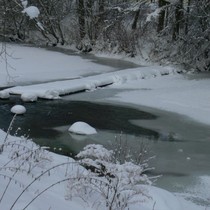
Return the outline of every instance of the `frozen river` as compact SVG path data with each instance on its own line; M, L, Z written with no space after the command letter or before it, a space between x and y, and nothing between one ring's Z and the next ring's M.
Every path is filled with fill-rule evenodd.
M112 90L102 90L86 93L81 93L74 95L65 97L61 100L53 101L39 101L35 103L26 103L27 115L18 117L13 127L13 134L20 126L21 130L17 131L19 135L28 135L37 143L44 146L49 146L52 151L68 155L74 155L82 149L86 145L91 143L102 144L110 148L116 144L116 139L121 138L124 142L125 140L134 152L138 146L143 144L147 146L148 156L156 156L150 162L150 166L156 168L150 172L152 176L162 175L155 184L158 186L173 192L182 193L187 193L190 198L196 199L196 202L203 203L208 202L208 194L202 195L204 188L209 186L203 186L205 182L205 177L210 175L209 166L210 155L209 151L210 145L210 131L209 127L192 121L182 116L171 113L143 107L132 106L128 104L115 104L109 101L104 101L104 96L111 96L115 92ZM76 121L85 121L97 129L98 133L90 136L83 136L73 135L68 132L68 127ZM11 106L19 99L14 97L7 101L0 101L0 127L6 129L12 116L9 111Z
M127 103L118 103L108 99L120 91L111 89L100 89L96 91L81 93L63 97L62 100L51 101L41 100L35 103L25 103L28 112L23 116L18 116L13 128L13 135L18 130L17 135L25 135L31 138L37 143L44 146L49 146L52 151L68 155L75 155L86 145L92 143L102 144L112 149L117 138L127 142L134 152L139 145L146 145L148 152L147 157L155 156L150 162L150 166L156 168L150 171L151 176L162 175L157 181L156 185L170 191L182 194L200 204L206 206L210 206L209 180L210 172L210 154L209 150L210 146L210 131L209 126L198 123L184 116L142 106L138 106ZM21 103L18 98L14 96L7 100L0 100L0 128L6 130L12 117L10 110L11 106L17 103ZM73 135L68 132L68 127L76 121L85 121L97 129L98 133L90 136L83 136ZM117 70L135 67L137 65L124 61L103 58L97 58L91 55L81 55L93 62L110 66ZM68 54L73 52L63 50L58 50Z

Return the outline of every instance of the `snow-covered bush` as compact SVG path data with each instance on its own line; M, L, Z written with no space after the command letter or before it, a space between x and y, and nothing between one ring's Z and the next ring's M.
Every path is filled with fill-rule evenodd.
M146 196L145 192L142 189L139 184L152 184L148 177L144 174L145 168L140 164L138 165L130 161L124 161L123 163L119 163L115 158L114 152L105 148L101 145L92 144L87 146L76 156L79 160L81 165L88 169L88 174L81 173L77 174L77 179L73 182L68 182L68 189L67 198L71 199L73 197L79 197L88 202L90 202L96 206L96 208L113 210L124 209L130 204L141 201L142 197Z
M149 149L148 144L144 141L143 137L142 139L138 144L133 146L129 143L127 138L121 133L120 135L116 136L115 135L115 139L112 144L112 148L114 148L114 158L120 163L128 162L132 162L138 165L140 164L140 165L146 169L147 167L148 169L148 163L151 158L153 158L154 157L149 157Z

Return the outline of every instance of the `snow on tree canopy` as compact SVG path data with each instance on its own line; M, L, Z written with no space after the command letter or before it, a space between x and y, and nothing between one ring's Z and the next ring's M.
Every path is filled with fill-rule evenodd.
M26 8L28 4L28 1L26 0L21 0L21 3L24 8Z
M84 122L74 122L76 123L72 124L68 130L73 133L81 135L88 135L95 134L97 133L96 129L91 126L88 124Z
M34 6L30 6L26 8L22 11L22 13L26 13L30 18L31 19L37 18L39 16L40 12L38 8Z
M24 114L26 112L26 108L24 106L20 105L16 105L11 108L11 112L15 114Z

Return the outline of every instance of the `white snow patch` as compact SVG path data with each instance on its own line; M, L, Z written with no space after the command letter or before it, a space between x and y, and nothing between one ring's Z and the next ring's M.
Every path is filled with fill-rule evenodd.
M38 27L42 30L44 30L44 28L42 24L40 23L42 22L37 21L37 23L36 23Z
M21 0L21 5L22 3L23 8L26 8L28 4L28 1L26 0Z
M88 59L84 59L76 55L72 56L57 52L46 50L46 49L22 46L7 44L7 54L12 56L7 56L7 61L10 67L6 66L6 63L0 55L0 87L13 86L21 85L23 84L28 85L52 81L70 80L83 77L87 75L101 74L107 72L113 71L115 68L98 64L92 62Z
M145 198L145 203L144 201L141 205L143 209L144 209L153 210L151 209L160 210L181 210L183 209L181 204L176 196L175 196L171 193L165 190L152 186L144 186L144 191L147 192L148 192L148 198ZM140 207L139 209L141 209Z
M112 88L123 90L119 93L110 99L110 101L115 101L129 103L133 104L146 106L172 112L178 113L189 117L196 121L207 124L210 124L210 98L209 94L210 82L210 77L203 79L195 80L197 79L190 79L186 78L186 75L168 75L168 76L145 79L146 80L128 82L121 85L116 86L112 86Z
M157 18L161 10L162 9L157 8L159 9L157 9L153 12L149 14L148 15L146 19L146 22L151 22L154 17L154 19Z
M84 122L80 122L80 121L78 122L74 122L76 123L72 124L68 130L73 133L83 135L88 135L95 134L97 133L96 129L91 126L88 124Z
M207 203L209 203L209 209L210 207L210 176L204 175L202 176L197 177L195 181L195 185L190 187L186 189L186 191L188 194L186 196L196 199L196 198L202 200L203 200Z

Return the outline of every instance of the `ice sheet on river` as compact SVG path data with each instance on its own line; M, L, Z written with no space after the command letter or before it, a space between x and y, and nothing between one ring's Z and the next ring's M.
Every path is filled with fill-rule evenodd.
M24 101L35 101L39 98L48 99L59 99L60 96L69 94L77 92L89 90L90 91L96 89L96 88L113 84L120 84L135 80L146 79L153 77L177 73L175 72L177 71L170 67L160 67L154 66L156 67L139 67L139 68L123 70L114 72L101 74L99 75L86 77L78 79L71 80L59 81L45 83L25 86L19 86L0 91L0 96L3 95L13 94L17 94L21 95L21 99Z

